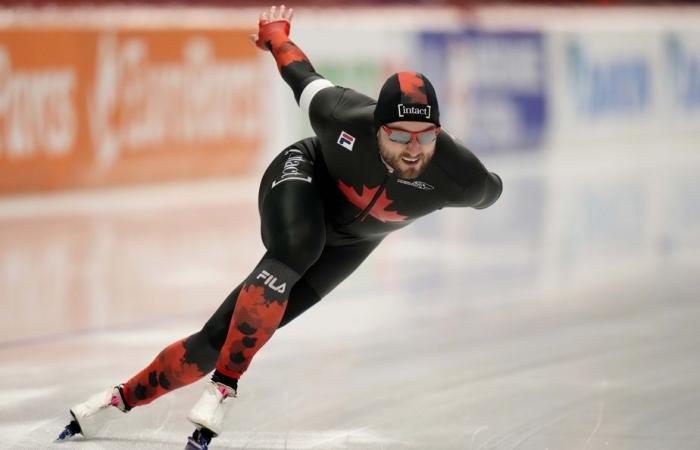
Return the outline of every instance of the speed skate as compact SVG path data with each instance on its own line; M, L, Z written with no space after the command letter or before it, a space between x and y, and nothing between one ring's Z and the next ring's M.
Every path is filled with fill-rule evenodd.
M124 413L128 412L129 409L124 401L122 386L118 385L97 393L84 402L74 406L70 409L70 413L73 418L70 422L59 435L56 440L63 441L77 434L82 434L84 437L89 438L96 436L109 420L109 410L113 407Z

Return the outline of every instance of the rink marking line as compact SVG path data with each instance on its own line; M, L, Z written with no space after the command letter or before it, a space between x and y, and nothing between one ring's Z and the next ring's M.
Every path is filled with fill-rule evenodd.
M115 333L132 332L136 330L142 331L147 330L157 329L165 325L171 325L176 322L181 322L183 323L191 321L193 317L199 317L200 314L188 314L186 315L176 315L158 319L151 319L127 324L111 326L88 328L77 330L64 331L13 340L0 341L0 351L25 346L37 345L49 342L53 343L67 339L104 334ZM201 313L203 317L207 313Z
M536 427L529 432L518 441L514 445L511 450L515 450L528 440L533 436L548 427L567 418L569 416L573 414L573 411L562 414L561 416L560 416L541 425ZM498 443L500 446L501 441Z
M220 180L170 184L145 185L125 187L119 187L79 191L28 194L8 198L0 199L0 219L50 217L58 215L73 214L119 213L131 211L156 210L187 207L248 202L254 202L257 197L258 179L251 177L232 180Z
M304 431L279 433L269 432L232 432L220 437L221 442L236 448L240 446L250 450L290 449L301 450L313 450L318 449L329 450L335 448L346 448L348 441L354 444L374 445L395 444L401 442L394 439L384 437L366 427L357 429L332 430L313 432L302 432Z
M189 325L193 323L198 326L205 322L212 313L212 309L208 308L185 314L172 315L116 325L107 325L99 327L89 327L76 330L59 331L52 333L17 339L0 340L0 351L26 346L43 344L47 342L56 343L60 341L89 336L129 333L136 331L143 332L151 332L165 328L174 329L181 324ZM350 292L345 295L334 295L336 304L348 306L356 294ZM387 295L383 298L393 303L401 298L397 295ZM361 334L367 331L360 327L353 327L354 332ZM319 322L320 329L314 328L320 333L325 331L324 324ZM331 330L336 330L336 325L328 324ZM387 306L386 311L390 310L392 306ZM134 339L126 337L127 341Z
M185 314L179 314L116 325L108 325L97 327L89 327L76 330L59 331L52 333L17 339L0 340L0 351L22 347L43 344L48 342L55 343L60 341L84 337L115 334L131 333L135 331L145 332L163 329L175 328L179 325L196 323L196 326L201 326L211 314L212 310L208 308ZM345 295L335 295L336 303L347 306L355 294L349 293ZM383 298L394 302L398 300L399 296L387 296ZM353 328L358 335L366 332L362 327ZM314 328L320 333L324 331L324 323L318 323L320 329ZM329 324L332 330L336 330L336 325ZM388 306L387 311L392 307ZM133 338L125 337L129 340Z
M162 424L158 427L148 432L150 433L147 433L153 436L156 436L163 431L169 420L172 416L173 414L173 410L174 409L170 408L167 413L165 417L165 418L162 419Z
M6 388L0 389L0 408L4 409L12 406L18 403L35 398L47 396L58 390L55 388L45 388L20 389Z
M472 447L474 446L477 434L481 432L482 431L487 430L489 427L485 425L483 425L478 428L473 432L471 441L470 448L474 448Z
M605 403L606 402L602 401L599 406L599 410L598 415L597 422L593 430L586 441L583 448L587 448L595 434L597 433L601 425L605 407Z
M601 425L605 409L605 400L601 399L599 403L597 422L593 430L584 444L584 449L587 449L591 441L594 436L598 431ZM606 380L600 383L600 391L599 395L603 396L608 386L608 381Z
M477 450L483 450L487 448L486 446L495 440L495 443L491 444L491 448L497 448L508 439L512 437L516 438L521 429L526 431L530 426L526 423L507 430L501 435L496 434L490 437L477 448ZM546 428L560 421L565 419L575 412L572 410L564 413L531 429L525 432L525 435L511 447L511 450L516 450L519 446L527 441L534 435Z
M356 430L336 430L338 431L330 430L324 434L331 435L324 437L320 438L319 441L313 444L311 448L317 448L323 446L321 448L325 449L327 445L335 441L338 441L345 438L346 443L351 435L360 433L369 428L368 427L364 427ZM363 441L363 443L373 443L371 442L367 442Z
M2 443L9 447L1 447L3 448L9 448L19 444L24 440L23 444L37 444L42 443L42 447L46 444L34 437L36 431L46 429L48 424L55 422L55 419L46 419L37 421L7 422L0 425L0 436L7 440ZM18 448L39 448L37 447L30 447L22 446Z

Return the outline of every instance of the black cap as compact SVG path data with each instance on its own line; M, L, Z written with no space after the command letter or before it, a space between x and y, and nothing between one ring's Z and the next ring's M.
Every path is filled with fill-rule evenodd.
M431 83L423 74L415 72L399 72L389 77L381 88L374 114L374 124L376 129L385 124L400 121L413 121L428 122L440 127L438 105L436 93Z

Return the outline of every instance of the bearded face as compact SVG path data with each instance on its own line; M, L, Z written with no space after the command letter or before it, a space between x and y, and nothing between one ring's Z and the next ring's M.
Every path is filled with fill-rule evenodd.
M439 129L432 124L423 122L401 121L387 124L388 129L381 127L377 134L379 151L384 162L398 177L406 179L415 179L423 172L434 155L436 143L435 138ZM416 133L425 132L426 138L433 138L429 142L421 144ZM407 132L412 134L408 143L396 142L397 137L405 137L406 133L400 132Z

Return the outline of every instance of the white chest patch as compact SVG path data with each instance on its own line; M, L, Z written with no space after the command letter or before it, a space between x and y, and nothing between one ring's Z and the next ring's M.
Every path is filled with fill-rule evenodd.
M348 150L352 151L355 140L355 137L344 131L342 131L339 136L337 142L340 145Z

